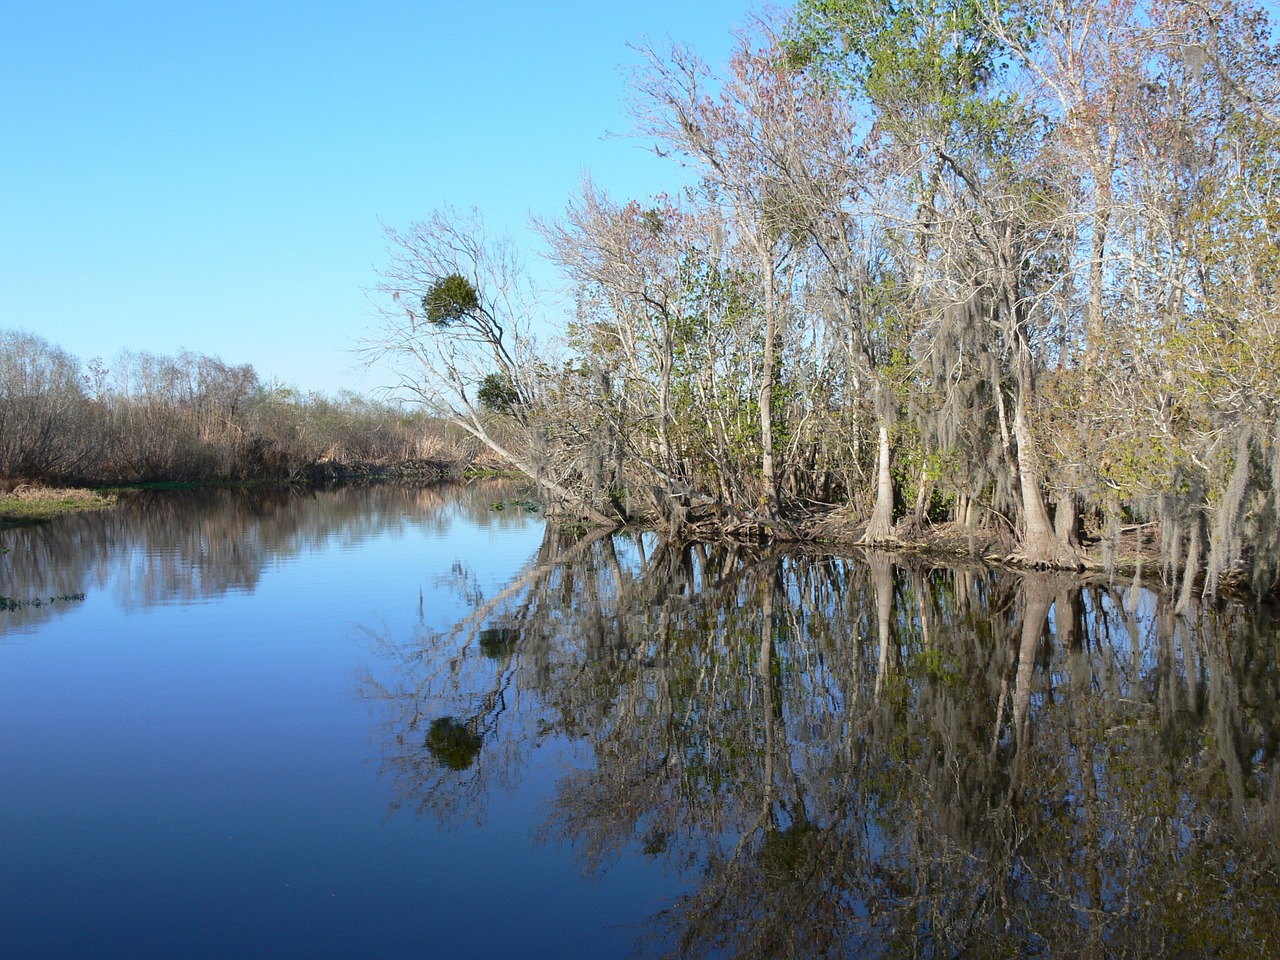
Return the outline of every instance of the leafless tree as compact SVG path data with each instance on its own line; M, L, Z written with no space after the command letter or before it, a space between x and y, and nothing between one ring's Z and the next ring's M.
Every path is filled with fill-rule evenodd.
M490 236L477 209L465 213L445 206L403 231L388 227L389 260L377 289L383 299L381 332L363 346L369 362L387 361L397 376L396 389L475 436L506 463L535 481L556 503L598 524L616 523L596 505L598 490L575 487L576 478L557 476L565 458L538 455L539 408L545 382L537 374L547 368L537 355L530 327L536 307L533 285L509 236Z

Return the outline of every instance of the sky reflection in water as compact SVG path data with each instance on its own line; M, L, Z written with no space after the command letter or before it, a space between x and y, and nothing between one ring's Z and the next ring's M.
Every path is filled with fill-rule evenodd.
M1179 617L1153 593L1047 575L931 568L914 561L775 554L725 546L668 549L651 536L578 539L545 529L513 487L473 485L457 489L171 494L40 528L0 533L0 593L17 601L63 596L73 599L0 611L0 953L7 956L609 956L643 954L790 956L986 953L1034 955L1266 955L1277 934L1276 628L1269 612L1230 607Z

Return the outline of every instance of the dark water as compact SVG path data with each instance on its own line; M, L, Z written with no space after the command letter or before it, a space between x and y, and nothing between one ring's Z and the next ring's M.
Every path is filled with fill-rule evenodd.
M1269 957L1280 953L1280 780L1277 776L1280 629L1271 611L1227 605L1178 614L1156 592L1059 576L934 567L900 557L847 558L719 546L672 548L647 535L579 539L547 529L512 486L156 496L38 528L0 533L0 958L69 957L1158 956Z

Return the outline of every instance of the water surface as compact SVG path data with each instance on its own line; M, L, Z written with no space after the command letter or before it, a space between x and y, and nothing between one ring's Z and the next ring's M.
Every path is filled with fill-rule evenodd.
M1272 956L1278 931L1277 625L1270 611L1229 605L1179 614L1158 593L1121 583L926 565L916 560L664 544L650 534L579 537L548 528L510 485L371 489L323 492L166 494L0 536L0 912L4 957L289 956L469 957L750 956Z

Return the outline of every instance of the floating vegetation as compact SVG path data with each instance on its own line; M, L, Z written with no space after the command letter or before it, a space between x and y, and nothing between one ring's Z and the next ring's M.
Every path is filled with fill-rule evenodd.
M508 507L515 509L521 509L526 512L533 513L540 511L542 507L538 501L530 499L511 499L503 501L496 501L491 504L491 509L495 511L503 511Z
M36 598L28 600L20 600L0 595L0 611L14 611L29 608L38 608L59 603L78 602L83 602L87 596L83 593L59 595L47 598Z

